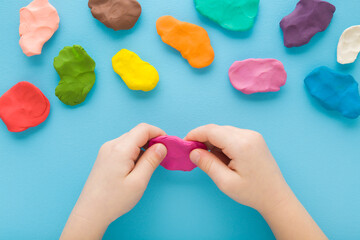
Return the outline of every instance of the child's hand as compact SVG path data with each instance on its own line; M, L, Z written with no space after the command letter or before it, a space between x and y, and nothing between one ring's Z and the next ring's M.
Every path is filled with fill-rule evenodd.
M191 152L190 157L192 161L211 177L220 190L236 201L240 203L254 208L260 212L268 223L273 231L277 239L327 239L321 230L294 195L284 179L279 169L262 136L258 133L248 130L244 130L228 126L207 125L196 129L190 132L185 139L206 143L211 152L201 149L197 149Z
M89 177L63 232L61 239L100 239L104 233L109 224L132 209L138 203L144 192L153 173L167 154L167 150L165 146L161 144L157 144L148 149L144 153L140 150L151 139L165 134L165 132L156 127L145 124L140 124L129 132L116 139L104 144L101 148L99 154Z
M282 175L263 138L259 133L248 130L244 130L228 126L207 125L196 129L192 131L187 135L186 140L190 140L203 142L207 145L211 152L199 149L193 151L190 155L191 160L210 176L221 191L239 203L246 205L261 211L268 211L275 207L287 198L291 192Z

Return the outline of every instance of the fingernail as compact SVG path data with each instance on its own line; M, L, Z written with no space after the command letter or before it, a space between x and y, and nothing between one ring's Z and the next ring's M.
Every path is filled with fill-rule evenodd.
M193 150L190 154L190 160L196 165L198 165L198 163L200 159L200 154L198 150Z
M157 144L155 147L155 151L158 155L159 157L163 159L164 158L166 157L167 152L167 148L162 144Z

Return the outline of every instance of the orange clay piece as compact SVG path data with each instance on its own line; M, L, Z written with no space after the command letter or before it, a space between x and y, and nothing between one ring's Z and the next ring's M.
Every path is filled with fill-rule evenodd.
M185 59L187 59L190 65L195 68L203 68L209 66L213 61L215 56L214 51L211 45L209 37L205 29L201 27L194 24L189 23L180 21L171 16L163 16L158 19L156 23L157 32L161 37L163 42L178 50Z

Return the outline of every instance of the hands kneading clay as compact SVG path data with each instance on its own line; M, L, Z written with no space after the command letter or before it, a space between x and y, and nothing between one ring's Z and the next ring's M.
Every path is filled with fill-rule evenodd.
M360 51L360 25L356 25L358 26L353 26L345 30L341 36L338 44L337 53L337 61L342 64L346 64L353 63L356 59Z
M167 149L167 155L161 164L165 169L170 170L190 171L197 167L196 165L192 163L189 157L191 152L195 149L203 149L208 150L205 144L198 142L190 141L186 141L180 138L173 136L161 136L150 140L149 144L149 148L150 147L155 144L160 143L165 145Z
M141 6L138 1L134 0L89 0L88 5L91 10L92 15L101 22L109 28L111 28L116 31L121 30L126 30L131 29L135 25L138 20L140 16L142 11Z
M28 5L28 6L21 9L20 12L20 25L19 29L20 39L19 43L25 55L30 56L36 55L40 55L42 51L43 45L51 38L58 28L60 19L56 10L47 0L35 0Z
M333 5L325 1L319 0L300 0L297 4L295 10L290 14L282 19L280 23L280 26L283 31L284 38L284 42L285 46L289 48L294 47L298 47L307 44L316 33L321 32L326 30L330 23L333 17L333 15L336 9Z
M161 37L163 42L169 45L179 51L184 58L187 59L190 65L195 68L203 68L209 66L213 62L215 55L212 47L210 41L210 39L205 29L199 26L190 23L182 22L170 16L163 16L158 19L156 23L157 32Z
M235 31L246 31L252 28L254 24L255 18L257 16L259 5L260 0L202 0L194 0L197 11L203 15L216 22L222 27L228 30Z
M352 76L347 74L343 74L332 70L326 67L321 67L316 69L306 77L305 84L311 95L317 99L326 109L330 110L334 110L339 112L345 117L353 119L357 118L360 114L360 100L358 84Z
M48 100L45 96L37 87L32 84L28 82L19 82L4 94L0 98L0 117L6 125L9 131L14 132L19 132L24 131L30 127L34 127L40 124L45 121L49 114L50 110L50 104Z
M117 53L112 59L112 65L115 72L120 75L120 76L128 87L129 89L134 90L139 90L147 92L153 90L157 86L159 79L159 75L157 71L153 66L148 63L144 61L136 54L126 49L123 49Z
M60 51L59 56L54 58L54 67L59 75L61 79L58 86L56 87L55 94L64 104L73 106L84 102L88 94L92 88L95 82L96 77L94 72L95 68L95 64L94 60L90 57L82 47L78 45L75 45L71 47L66 47Z
M280 61L273 59L247 59L247 60L235 62L229 69L229 75L230 81L234 88L246 94L250 94L262 92L274 92L279 91L282 86L286 84L287 74L283 65Z

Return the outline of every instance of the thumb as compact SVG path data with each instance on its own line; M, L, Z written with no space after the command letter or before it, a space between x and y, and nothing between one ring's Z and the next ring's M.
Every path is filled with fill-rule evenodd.
M233 175L234 173L229 167L212 153L208 151L201 149L195 149L190 153L190 157L191 161L207 174L214 182L218 187L222 186L224 181Z
M162 144L155 144L146 150L145 152L140 158L136 164L134 169L131 174L135 176L133 177L138 177L147 181L148 182L156 169L167 155L167 148Z

